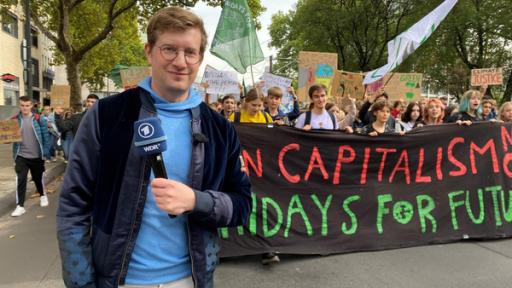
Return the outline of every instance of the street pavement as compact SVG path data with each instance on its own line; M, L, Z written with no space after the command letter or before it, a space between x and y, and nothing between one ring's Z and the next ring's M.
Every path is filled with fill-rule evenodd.
M454 288L509 288L512 284L512 238L498 241L475 242L470 241L444 245L435 245L375 252L365 252L326 256L301 256L281 255L281 263L269 267L260 265L260 258L256 256L222 259L215 276L216 287L244 288L261 287L316 287L423 288L441 287ZM20 218L13 218L6 214L0 217L0 288L15 287L64 287L61 278L60 262L55 233L55 214L60 183L59 179L47 187L54 192L49 194L50 206L43 208L38 206L38 199L30 199L27 204L27 213Z

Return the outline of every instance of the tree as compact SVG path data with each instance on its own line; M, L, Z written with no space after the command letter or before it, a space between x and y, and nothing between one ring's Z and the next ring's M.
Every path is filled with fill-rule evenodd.
M512 8L512 2L505 0L460 0L454 9L431 39L407 61L406 69L413 69L427 74L426 84L435 89L447 92L458 97L470 88L470 77L471 69L498 67L504 67L508 73L512 73L512 52L510 48L512 37L512 20L509 15ZM512 94L512 77L508 74L509 84L505 85L505 96L508 100ZM502 87L496 87L488 90L488 94L496 94Z
M80 64L93 49L105 41L113 31L122 27L121 23L123 18L129 16L142 22L159 9L168 6L193 6L200 0L159 0L155 1L149 0L31 0L31 17L33 22L45 36L55 44L57 51L61 54L62 60L66 67L68 81L71 88L71 104L78 107L81 102L81 93ZM257 18L264 10L259 0L250 0L253 16ZM0 0L0 6L6 10L18 0ZM202 0L210 5L217 6L222 4L223 0ZM94 15L88 13L94 11ZM90 20L93 15L94 21ZM136 15L141 15L140 19ZM20 1L22 5L25 3Z
M285 58L296 57L297 53L305 50L323 52L333 52L338 54L339 58L338 66L345 70L352 71L367 71L386 63L387 42L395 37L416 19L420 13L416 7L424 7L423 1L373 0L299 0L295 10L290 11L286 14L282 12L273 15L272 22L269 30L272 39L270 45L278 49L278 58ZM281 68L283 64L278 62L276 66Z
M278 49L278 58L296 58L298 51L305 50L336 52L339 56L339 65L342 69L350 71L369 71L379 67L387 62L387 42L409 27L439 5L444 0L430 1L366 0L299 0L296 9L287 13L280 12L273 16L270 32L272 40L270 45ZM512 9L512 0L460 0L453 10L427 42L398 67L397 72L419 72L424 74L425 84L430 86L433 90L443 91L458 96L469 88L470 69L478 68L504 67L507 74L504 92L504 98L508 100L512 95L512 18L509 13ZM278 63L274 66L278 69L288 63ZM296 66L286 72L297 69Z

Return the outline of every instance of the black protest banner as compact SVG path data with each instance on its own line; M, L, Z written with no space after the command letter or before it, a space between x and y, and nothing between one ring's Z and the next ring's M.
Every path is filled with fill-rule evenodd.
M243 156L253 187L253 210L245 227L220 229L223 256L247 255L273 251L294 254L321 254L384 249L450 242L470 238L488 239L512 236L512 124L476 123L468 127L449 124L419 128L404 136L393 135L374 137L350 135L329 131L307 132L287 127L268 128L258 125L240 125L236 127L244 149Z

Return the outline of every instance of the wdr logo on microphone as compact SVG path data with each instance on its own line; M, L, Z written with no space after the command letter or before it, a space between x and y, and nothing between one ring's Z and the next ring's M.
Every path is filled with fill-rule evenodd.
M153 136L155 130L153 126L152 125L148 123L143 123L145 124L140 125L138 129L138 132L139 136L145 139L149 138Z
M143 149L145 152L149 152L157 150L160 150L160 144L153 144L155 145L147 146L143 147Z

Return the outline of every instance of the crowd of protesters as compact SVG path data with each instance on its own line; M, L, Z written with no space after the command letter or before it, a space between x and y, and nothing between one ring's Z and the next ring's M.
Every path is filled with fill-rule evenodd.
M271 87L265 95L262 91L261 83L244 95L241 91L240 102L235 95L226 95L218 102L210 103L210 107L219 112L232 122L286 125L308 131L317 129L326 130L340 130L346 133L373 136L385 134L392 134L403 135L418 127L448 123L456 123L460 125L470 125L475 122L490 121L499 121L508 122L512 121L512 102L504 102L501 107L497 107L496 101L484 95L487 87L482 87L478 90L471 89L464 93L460 100L458 105L448 105L447 97L433 98L424 98L420 101L413 101L407 102L402 99L394 101L389 100L390 96L385 92L384 86L372 95L365 94L364 100L357 100L348 95L348 101L341 107L337 103L328 102L328 92L326 87L320 84L310 86L308 93L310 104L307 109L300 110L298 100L293 87L289 87L287 92L278 87ZM286 113L281 110L280 106L283 93L290 93L293 97L293 111Z

